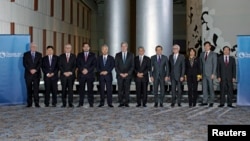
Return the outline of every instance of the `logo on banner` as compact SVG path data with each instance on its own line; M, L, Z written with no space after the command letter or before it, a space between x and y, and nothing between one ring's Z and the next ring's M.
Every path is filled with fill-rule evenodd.
M4 52L0 52L0 57L1 59L8 58L14 58L23 57L23 53L16 53Z

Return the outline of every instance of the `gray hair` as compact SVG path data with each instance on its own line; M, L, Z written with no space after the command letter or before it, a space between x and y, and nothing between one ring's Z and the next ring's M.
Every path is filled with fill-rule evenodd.
M121 43L121 46L125 44L128 48L128 43L124 41L124 42Z

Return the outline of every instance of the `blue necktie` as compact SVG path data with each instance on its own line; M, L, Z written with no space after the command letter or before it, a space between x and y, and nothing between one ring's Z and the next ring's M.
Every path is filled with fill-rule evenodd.
M34 62L35 56L35 52L33 52L31 53L32 59L33 63Z
M103 59L103 61L104 67L106 64L106 60L107 60L105 56Z
M123 62L125 65L126 58L126 54L124 52L123 54Z
M159 65L161 62L161 58L162 57L158 56L158 61Z

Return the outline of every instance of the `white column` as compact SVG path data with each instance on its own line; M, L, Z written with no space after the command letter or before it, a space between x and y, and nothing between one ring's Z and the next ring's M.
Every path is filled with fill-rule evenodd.
M171 0L136 0L136 46L137 48L141 46L145 48L146 52L146 55L151 56L155 54L155 48L158 44L159 45L163 46L163 54L168 56L170 55L172 51L173 39L173 1Z
M105 3L104 10L105 15L104 20L104 27L105 33L104 38L105 42L109 47L109 49L110 55L115 56L115 54L121 50L121 42L126 41L129 45L130 23L130 0L105 0L104 5Z

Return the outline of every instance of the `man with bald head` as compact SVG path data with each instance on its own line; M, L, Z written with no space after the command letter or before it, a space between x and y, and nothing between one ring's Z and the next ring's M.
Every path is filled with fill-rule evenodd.
M185 59L184 55L183 55L179 53L180 49L180 46L176 44L175 44L172 49L173 49L173 54L171 54L169 58L170 66L170 74L171 84L172 100L171 107L174 107L177 99L178 106L181 107L181 95L182 93L181 86L184 79L185 69ZM176 87L178 92L176 96Z
M41 75L41 70L40 70L42 62L42 55L41 53L36 51L37 47L38 46L34 43L31 43L30 46L30 51L25 52L23 56L23 65L25 69L25 79L27 91L27 107L32 107L32 102L33 104L32 98L34 98L35 107L40 107L39 102L39 86Z

